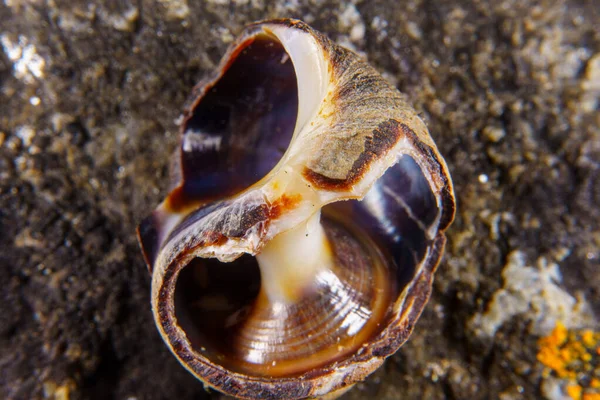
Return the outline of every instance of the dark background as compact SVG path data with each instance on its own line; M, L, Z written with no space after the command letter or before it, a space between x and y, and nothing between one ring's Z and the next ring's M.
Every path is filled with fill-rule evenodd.
M216 399L178 364L161 341L150 314L149 277L136 242L135 226L166 195L169 160L177 142L176 120L193 85L217 64L227 46L246 23L265 18L294 17L303 19L338 42L360 52L410 99L427 123L431 133L450 167L456 190L459 214L448 233L447 252L436 276L433 295L409 342L371 377L347 395L344 399L532 399L550 395L564 381L542 377L543 367L536 359L537 340L561 320L571 328L594 327L600 314L600 112L600 10L596 1L356 1L184 0L138 1L4 0L0 10L0 399Z

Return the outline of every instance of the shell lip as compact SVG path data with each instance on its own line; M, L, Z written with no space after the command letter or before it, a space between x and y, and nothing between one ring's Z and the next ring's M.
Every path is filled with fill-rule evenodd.
M263 29L264 26L269 25L280 25L280 26L292 28L306 32L316 32L307 24L301 20L292 18L276 18L272 19L266 19L255 22L247 26L245 30L251 30L255 28Z

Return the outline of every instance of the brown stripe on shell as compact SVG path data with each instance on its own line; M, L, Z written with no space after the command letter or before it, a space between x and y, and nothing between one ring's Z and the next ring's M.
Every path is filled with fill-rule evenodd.
M330 178L322 174L318 173L307 167L303 172L303 176L317 188L322 189L340 191L345 191L349 189L364 176L370 167L371 163L384 156L397 142L401 136L401 132L397 121L389 120L379 125L373 132L372 136L367 136L364 140L364 151L361 153L348 172L345 179L338 179Z
M382 125L390 121L396 121L410 126L420 136L426 136L426 128L406 101L405 97L392 86L372 67L355 54L316 34L316 38L328 56L329 72L330 86L330 90L323 102L318 116L315 120L315 130L322 132L314 147L316 151L307 164L308 169L328 179L343 181L351 177L355 163L366 150L367 138L373 136L374 131L384 129Z
M372 136L365 137L364 150L353 164L345 179L333 179L318 173L308 168L304 169L303 174L304 178L317 188L333 191L347 191L355 184L361 180L373 162L385 156L390 149L403 137L409 139L412 145L424 156L420 159L428 160L430 170L443 181L438 183L441 188L442 215L439 224L439 229L444 230L450 225L454 218L455 210L454 196L452 186L446 166L440 161L441 157L436 149L422 142L414 131L406 124L391 119L381 124L378 128L374 130Z

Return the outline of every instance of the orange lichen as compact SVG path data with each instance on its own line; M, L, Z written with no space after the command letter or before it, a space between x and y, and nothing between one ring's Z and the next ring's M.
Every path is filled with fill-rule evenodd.
M582 391L582 387L578 385L568 385L566 389L567 394L573 399L577 399L577 400L581 399Z
M540 339L538 344L539 348L537 359L546 367L543 373L544 378L552 375L567 381L565 391L574 400L600 400L600 332L595 332L591 330L568 330L560 321L549 335Z

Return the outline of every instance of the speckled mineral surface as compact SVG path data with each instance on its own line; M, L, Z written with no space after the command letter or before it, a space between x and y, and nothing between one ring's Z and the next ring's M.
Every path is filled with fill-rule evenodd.
M215 399L220 395L208 392L170 356L154 327L149 306L149 278L136 242L135 226L166 194L169 159L177 144L176 119L193 84L214 68L227 46L246 23L265 18L292 17L302 19L365 57L408 97L421 114L453 173L459 213L448 235L447 252L436 276L433 296L408 343L377 372L343 399L499 399L578 398L594 393L593 378L579 380L577 390L552 367L555 347L539 348L558 332L597 332L600 307L600 9L594 1L466 1L215 0L99 1L63 0L4 0L0 5L0 377L0 399Z

